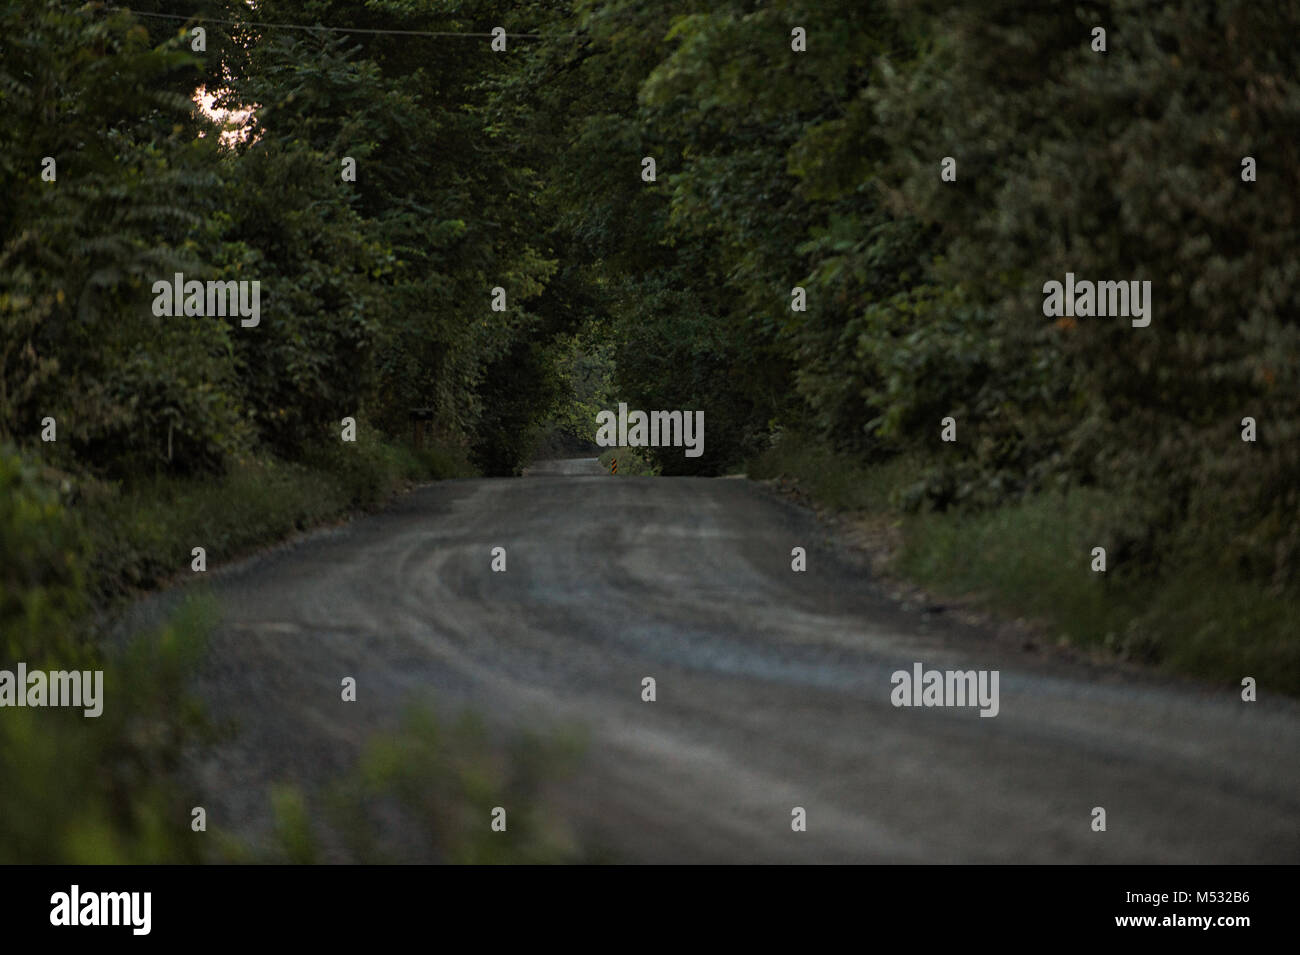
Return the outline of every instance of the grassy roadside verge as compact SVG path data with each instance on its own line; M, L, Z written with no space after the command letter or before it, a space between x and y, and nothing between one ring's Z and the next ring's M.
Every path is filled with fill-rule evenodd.
M1012 504L975 512L906 511L900 503L915 477L918 462L899 459L868 467L796 436L787 436L748 464L750 478L789 478L817 505L858 522L887 522L895 542L882 562L886 573L907 580L940 597L960 600L994 613L1029 619L1051 642L1088 649L1233 686L1250 675L1264 691L1300 695L1300 640L1295 636L1294 621L1300 618L1300 594L1268 592L1260 583L1230 577L1190 555L1173 563L1181 572L1152 579L1135 567L1109 566L1106 574L1091 571L1091 551L1104 539L1102 518L1123 504L1111 492L1087 488L1038 494Z
M153 588L174 575L191 573L192 548L203 546L209 568L299 531L376 507L407 486L422 481L471 476L476 473L458 448L434 447L417 451L372 439L320 449L298 464L267 458L239 461L225 475L196 478L159 478L140 481L128 486L87 484L74 508L83 516L91 541L90 589L96 601L104 604L135 590Z

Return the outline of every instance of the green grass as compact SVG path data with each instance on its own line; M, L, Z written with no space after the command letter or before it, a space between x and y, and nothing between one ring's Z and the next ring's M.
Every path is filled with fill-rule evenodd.
M373 441L318 449L303 465L266 458L241 461L224 474L192 478L157 477L140 480L127 485L88 485L78 506L93 538L91 576L95 597L103 602L130 590L152 587L178 573L189 572L193 547L204 546L209 568L301 530L378 506L401 488L417 481L469 476L475 473L458 449L434 447L418 451Z
M893 566L895 570L927 586L955 594L977 593L988 606L1013 613L1052 620L1062 635L1079 642L1094 642L1120 625L1131 609L1116 604L1120 597L1107 575L1091 571L1091 550L1101 539L1101 521L1107 501L1101 492L1078 490L1068 495L1056 493L969 515L931 512L909 516L903 523L903 546Z
M1263 694L1276 691L1300 697L1300 643L1296 635L1296 621L1300 619L1300 596L1266 593L1258 584L1200 572L1167 581L1154 591L1145 613L1135 621L1135 637L1151 641L1163 655L1165 664L1173 669L1239 684L1243 676L1255 677Z
M866 466L816 443L787 434L769 449L748 463L746 473L757 480L790 476L822 506L841 511L885 511L891 506L891 497L911 480L916 468L916 462L900 457L874 467Z
M1050 636L1077 646L1104 648L1118 656L1238 687L1243 676L1254 676L1262 688L1300 696L1300 645L1293 623L1300 618L1300 594L1268 591L1261 583L1235 578L1192 554L1174 555L1166 563L1180 570L1152 580L1139 569L1110 563L1105 574L1091 571L1091 548L1105 545L1107 519L1126 504L1114 492L1090 489L1043 493L986 510L906 513L899 505L904 489L915 481L921 461L897 459L871 468L796 437L787 437L752 463L750 477L791 477L818 503L836 510L886 515L900 528L902 542L888 569L941 596L970 598L979 606L1006 615L1031 618Z

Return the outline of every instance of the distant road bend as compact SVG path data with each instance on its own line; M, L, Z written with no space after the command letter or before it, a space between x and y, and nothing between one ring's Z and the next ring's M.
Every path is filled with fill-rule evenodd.
M630 862L1300 862L1300 706L1268 695L1251 705L1229 690L1058 659L951 620L902 608L843 553L809 512L744 479L612 478L592 459L540 462L523 479L449 480L421 488L377 515L307 536L213 575L223 613L199 687L215 717L236 719L240 733L195 765L212 818L254 842L269 831L269 783L289 778L311 788L350 768L368 737L397 725L408 702L426 695L453 709L472 708L509 727L586 726L590 739L582 765L561 781L554 799L577 837ZM1000 670L1000 713L984 719L972 708L894 708L889 675L919 662L928 668ZM340 677L357 677L358 702L339 703ZM791 572L793 546L808 548L808 571ZM490 551L506 547L508 571L492 573ZM1091 831L1091 811L1106 808L1107 832ZM657 701L641 701L642 678L656 679ZM807 831L791 831L795 806L806 809Z

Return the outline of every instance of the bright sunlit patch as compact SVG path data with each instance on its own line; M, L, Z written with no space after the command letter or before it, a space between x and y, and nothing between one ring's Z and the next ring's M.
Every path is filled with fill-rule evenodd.
M227 91L210 92L202 85L194 93L193 100L207 117L221 128L220 141L223 146L231 148L237 143L246 141L252 133L252 119L255 107L246 107L234 110L217 108L215 104L219 95Z

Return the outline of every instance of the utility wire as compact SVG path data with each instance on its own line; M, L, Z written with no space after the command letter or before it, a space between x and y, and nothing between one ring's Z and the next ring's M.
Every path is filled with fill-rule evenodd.
M491 33L466 33L408 30L387 30L368 28L347 28L239 20L220 19L201 16L190 16L139 11L123 7L107 6L100 9L124 12L140 17L149 17L187 22L192 21L243 27L273 28L299 30L316 33L323 32L357 34L432 37L436 38L457 37L491 38L495 35ZM579 34L557 34L516 33L505 35L511 39L534 39L572 37Z

